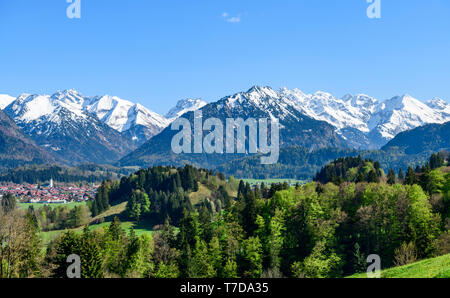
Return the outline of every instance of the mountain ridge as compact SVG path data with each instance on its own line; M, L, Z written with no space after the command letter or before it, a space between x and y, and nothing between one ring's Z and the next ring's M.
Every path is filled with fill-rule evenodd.
M15 99L6 95L0 96L0 105L5 106L5 110L24 131L29 136L48 151L60 155L64 143L71 143L70 147L78 147L75 153L75 162L112 162L125 158L136 149L147 144L150 140L167 129L172 121L179 117L192 118L191 113L198 109L206 109L205 118L218 116L223 119L236 116L246 118L250 116L257 117L277 118L281 120L284 137L281 146L293 144L306 147L313 150L328 146L332 148L379 149L400 133L428 124L450 122L450 104L442 99L434 98L426 102L422 102L407 94L381 101L364 94L347 94L340 98L323 91L307 94L298 89L282 88L275 90L268 86L252 86L249 90L226 96L209 104L200 99L182 99L164 116L155 113L141 105L115 96L106 95L89 97L83 95L74 89L59 91L51 95L23 94ZM88 148L91 154L83 154L81 146ZM166 142L167 135L156 139ZM69 129L71 137L67 136L64 129ZM100 153L92 151L98 151L108 158L100 158ZM161 148L160 144L154 144L154 148ZM65 159L72 159L69 154ZM326 128L323 123L329 124Z
M74 93L66 94L56 93L51 96L32 95L22 94L4 110L24 132L39 145L55 156L69 164L76 164L88 162L103 163L111 162L136 148L128 143L121 134L100 121L95 115L91 114L80 108L84 103L82 97Z
M39 164L54 163L59 162L47 152L35 144L31 139L26 136L9 116L0 109L0 167L13 167L22 165L35 163Z

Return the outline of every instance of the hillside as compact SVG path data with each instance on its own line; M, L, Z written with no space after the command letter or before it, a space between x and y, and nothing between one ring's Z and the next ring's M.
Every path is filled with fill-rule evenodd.
M36 145L31 139L26 136L10 117L5 114L1 109L0 112L0 168L5 167L14 167L22 165L35 163L39 164L48 163L56 163L57 161L48 153Z
M403 151L407 154L416 154L428 152L436 152L441 150L450 148L450 121L443 124L431 124L419 127L399 134L381 149L385 151L392 149L396 150Z
M448 254L448 222L450 175L443 156L434 154L430 159L430 169L423 167L425 172L409 170L404 180L394 174L395 184L377 174L378 162L358 158L339 159L328 166L324 178L328 181L328 174L344 174L343 179L354 180L345 173L370 173L358 182L345 182L342 178L326 184L315 182L291 186L287 183L251 185L233 178L225 179L223 174L190 166L180 167L154 167L140 170L117 181L104 181L99 188L95 199L83 206L29 209L27 213L37 222L35 233L41 230L50 231L41 234L46 246L46 258L40 261L60 269L65 274L67 264L57 262L65 257L60 248L68 244L75 249L80 242L94 252L96 267L83 269L87 277L128 277L251 278L274 277L313 278L339 278L366 271L366 257L368 252L378 254L382 261L382 268L391 268L398 262L421 259L420 265L386 271L385 277L418 276L427 272L425 277L434 276L447 277L448 260L426 261L437 253ZM8 220L27 218L11 209L6 208ZM137 256L144 256L138 264L132 262ZM51 276L62 276L55 269ZM82 258L89 263L90 254Z
M396 267L384 270L381 273L381 278L450 278L450 254L442 256L428 259L404 266ZM367 274L365 273L351 275L349 278L367 278Z

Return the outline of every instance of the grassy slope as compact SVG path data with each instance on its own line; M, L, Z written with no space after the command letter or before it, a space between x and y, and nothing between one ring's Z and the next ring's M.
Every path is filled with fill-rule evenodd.
M199 184L199 188L197 192L193 192L189 194L189 197L191 201L192 205L194 205L194 206L200 203L206 198L211 196L212 191L204 185L203 184Z
M96 229L108 227L116 215L120 218L126 207L126 201L118 205L113 206L105 212L92 219L89 226L89 230L96 230ZM129 232L133 227L137 235L140 235L145 233L152 234L152 227L147 225L138 224L134 222L130 221L122 221L122 228ZM48 244L51 240L55 239L58 235L68 230L54 230L56 231L42 232L41 235L44 244ZM72 229L70 230L77 232L81 232L84 227L79 227L81 228ZM103 223L97 223L103 219L105 219Z
M237 191L239 180L237 180L233 183L236 185L230 185L232 184L225 181L220 180L215 177L214 178L210 176L206 181L202 181L205 183L199 183L199 188L197 192L192 192L188 195L193 206L197 206L199 204L205 199L211 196L214 190L220 186L224 186L226 190L231 197L237 197ZM204 180L206 179L203 175L202 179Z
M450 278L450 254L448 254L443 256L424 260L411 264L404 266L383 270L381 274L382 278ZM350 276L350 278L367 278L367 274L363 273Z

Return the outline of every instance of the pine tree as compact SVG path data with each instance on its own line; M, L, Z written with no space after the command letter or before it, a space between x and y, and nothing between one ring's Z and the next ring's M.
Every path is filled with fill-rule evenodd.
M362 172L358 172L358 177L357 175L356 183L360 183L365 181L365 180L364 176Z
M400 181L400 182L404 182L402 181L406 178L405 177L404 173L402 169L399 169L398 178Z
M262 273L262 246L259 237L250 237L250 238L242 242L242 248L241 252L239 256L239 261L237 262L239 266L239 271L241 272L241 276L245 278L260 278Z
M121 239L124 234L124 231L121 226L121 223L118 217L116 216L115 216L108 229L108 232L112 239L112 240L117 241Z
M430 166L432 170L443 166L444 164L444 159L441 154L437 153L433 154L432 155L430 158Z
M256 223L257 215L258 214L257 207L257 202L254 194L252 191L248 191L244 199L245 199L245 205L242 212L243 227L245 232L246 232L249 237L253 235L254 232L258 227Z
M52 271L52 277L57 278L67 278L67 269L69 265L67 262L67 257L73 254L79 254L80 242L77 236L74 232L70 230L64 234L61 238L56 241L54 251L55 251L55 255L51 257L50 263L55 267Z
M231 258L228 258L223 269L222 277L225 278L237 278L239 277L237 271L237 264L235 260L236 259L229 257Z
M354 258L353 265L353 271L356 273L363 272L365 271L367 266L366 259L360 250L360 246L357 242L354 247L353 260Z
M103 260L101 254L101 250L98 244L87 228L82 236L82 241L79 247L79 255L81 259L81 274L82 278L103 278Z
M240 197L242 195L244 198L245 194L245 185L243 180L240 180L238 188L237 197Z
M412 167L408 167L407 173L405 179L405 184L411 185L416 184L417 180L416 175Z
M213 228L212 226L210 213L207 208L205 204L207 203L205 202L204 202L201 207L199 213L199 223L201 234L201 239L208 243L210 242L213 236Z
M24 259L22 261L19 269L21 276L26 278L39 276L41 272L41 268L42 250L41 252L42 243L41 238L39 232L39 225L35 216L34 212L29 212L32 210L28 210L26 216L25 229L25 233L26 241L24 241L24 246L22 247Z
M388 173L388 178L387 183L391 185L395 184L395 181L396 179L394 170L390 169Z
M371 183L378 183L379 181L379 177L376 172L375 170L370 170L368 176L368 182Z
M16 209L17 202L15 197L10 193L5 193L0 201L3 212L7 213L11 212Z

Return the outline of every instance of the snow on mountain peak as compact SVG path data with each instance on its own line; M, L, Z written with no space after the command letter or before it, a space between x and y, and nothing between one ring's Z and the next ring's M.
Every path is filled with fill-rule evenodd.
M338 131L349 128L358 130L365 135L375 131L385 140L390 140L400 132L430 123L442 123L450 120L450 109L448 104L440 100L435 100L426 104L407 94L394 97L383 102L365 94L348 94L339 99L328 92L318 91L313 94L306 94L297 89L291 90L285 87L275 91L269 87L254 86L246 92L242 92L222 99L225 105L233 109L245 109L248 104L258 107L282 118L291 113L292 107L304 114L314 119L327 122L335 127ZM377 146L384 141L380 139L375 142ZM437 108L429 107L434 103Z
M438 110L434 109L410 95L406 94L402 96L396 96L381 103L380 106L374 115L373 114L370 120L369 127L379 132L384 139L389 140L395 137L398 133L431 123L443 123L450 120L450 114L445 114Z
M439 110L444 111L450 112L449 110L450 108L450 103L440 98L433 98L433 99L426 102L427 105L431 108Z
M123 132L140 125L152 132L152 134L159 131L168 126L170 122L162 116L147 109L139 104L135 104L130 101L121 99L119 97L106 95L93 97L86 97L74 89L67 89L69 90L59 91L52 95L34 95L24 94L18 97L7 109L8 114L15 119L18 123L34 124L51 123L57 126L66 121L71 121L75 122L86 121L94 115L102 122L119 132Z
M289 116L298 119L299 112L314 119L327 122L335 127L338 132L344 134L348 131L357 130L368 138L372 138L373 134L377 135L376 146L394 137L399 133L422 125L450 121L450 104L442 99L436 98L424 103L408 94L397 96L381 102L374 98L364 94L347 94L340 98L334 96L329 92L318 91L313 94L306 94L298 89L289 89L284 87L276 91L270 87L254 86L246 92L242 92L222 98L216 108L221 109L225 107L243 112L250 112L256 108L265 111L273 117L284 119ZM38 95L22 94L16 99L6 95L0 95L0 106L18 122L33 123L51 122L59 124L65 116L74 121L86 120L93 115L112 128L120 132L126 132L132 137L144 141L168 126L172 121L186 113L203 108L207 103L200 99L194 99L190 98L181 100L164 117L149 110L140 104L109 95L90 97L85 97L74 89L63 90L51 95Z
M0 110L2 110L12 103L16 98L6 94L0 94Z
M81 104L84 102L85 98L83 95L74 89L70 89L62 91L58 91L50 97L52 98L52 99L70 104Z
M120 132L126 131L137 125L142 125L146 127L154 129L156 127L157 130L162 129L168 126L168 121L162 116L147 109L139 104L135 104L130 101L122 99L116 96L105 95L103 96L98 96L90 99L89 104L84 107L91 113L94 114L103 122L114 129Z
M159 130L160 129L167 127L170 123L170 121L164 117L154 112L149 110L143 106L139 104L134 104L133 109L136 115L136 121L132 124L135 125L142 125L148 127L152 126L156 126Z
M271 88L272 87L266 86L254 86L250 88L246 93L251 95L256 93L262 96L276 97L277 95L276 91Z
M169 111L164 117L170 120L168 121L172 121L186 113L189 112L197 110L203 108L207 103L201 99L200 98L196 99L189 98L187 99L183 99L177 102L176 106Z
M422 110L423 111L431 112L432 114L431 108L417 99L408 94L406 94L402 96L396 96L392 98L385 101L384 103L385 105L385 109L390 110L397 110L406 109L414 113L416 113Z

